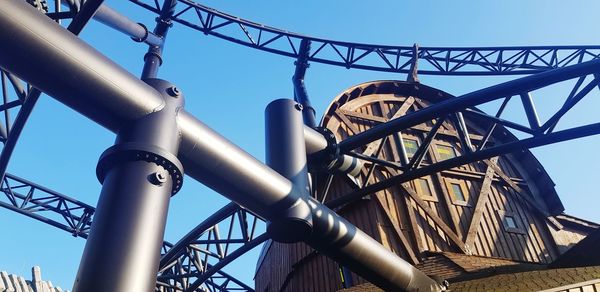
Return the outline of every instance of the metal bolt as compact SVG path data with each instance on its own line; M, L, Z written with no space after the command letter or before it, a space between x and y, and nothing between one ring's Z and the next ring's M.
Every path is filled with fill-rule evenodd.
M173 86L168 88L167 89L167 93L171 96L175 97L179 97L181 94L180 90L177 87Z
M300 111L304 110L303 109L303 108L302 104L296 103L295 106L296 109Z
M156 185L160 185L167 181L167 172L163 170L160 170L150 175L150 182Z

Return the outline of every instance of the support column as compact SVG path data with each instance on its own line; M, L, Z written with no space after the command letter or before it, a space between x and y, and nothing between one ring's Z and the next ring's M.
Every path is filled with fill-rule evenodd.
M302 106L292 100L286 99L279 99L270 103L265 110L266 136L266 159L267 165L292 182L292 192L297 192L300 196L289 196L285 198L296 197L295 201L285 199L277 203L278 213L267 224L267 232L274 240L282 242L295 242L305 239L310 235L312 227L312 216L306 200L310 197L310 187L308 174L302 110Z
M178 90L166 81L155 79L144 80L161 93L164 101L161 109L122 127L118 133L115 144L102 154L97 167L97 176L103 185L91 228L73 289L74 292L96 292L111 291L118 292L141 291L154 292L170 196L176 193L181 187L183 175L182 166L175 155L178 151L180 139L176 118L177 113L183 106L183 99Z

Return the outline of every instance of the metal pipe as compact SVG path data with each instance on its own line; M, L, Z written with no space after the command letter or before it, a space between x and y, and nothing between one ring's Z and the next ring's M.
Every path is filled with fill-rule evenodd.
M82 256L73 291L99 292L108 291L122 292L135 291L154 291L164 234L170 197L181 185L182 170L179 162L175 156L179 143L176 120L177 111L183 106L183 97L168 95L168 90L173 86L163 80L145 80L164 95L166 105L162 110L151 114L122 127L117 135L116 144L103 153L98 163L97 173L102 185L102 189L86 245Z
M144 57L144 66L142 72L142 78L156 78L159 68L162 64L162 52L164 48L164 43L169 29L172 25L171 18L175 10L177 0L165 0L164 2L159 16L156 20L157 24L154 30L154 34L163 39L163 42L159 45L150 45L147 52Z
M291 243L305 239L310 235L312 227L312 215L306 200L310 195L310 185L308 173L304 133L304 126L301 105L289 99L278 99L268 104L265 111L266 147L266 164L281 175L290 180L294 189L298 196L296 201L283 202L276 207L278 213L267 222L267 231L271 238L277 241Z
M313 216L313 231L311 237L306 242L313 248L348 267L355 272L386 291L443 291L442 286L419 270L384 247L379 243L330 209L311 198L309 202Z
M550 70L537 74L521 78L496 85L444 101L440 102L418 111L413 112L355 135L349 137L339 144L341 153L345 153L359 147L391 134L425 122L440 116L442 116L462 110L504 97L531 91L558 82L582 76L588 74L592 74L600 70L600 60L593 60L587 62L562 68Z
M93 16L94 19L108 26L129 36L134 40L140 42L144 42L150 45L155 45L157 46L162 45L163 39L148 31L148 30L143 24L134 22L127 17L105 4L101 4ZM79 12L81 5L81 0L62 0L60 1L63 5L68 6L71 12Z
M0 44L2 52L0 56L0 66L28 82L35 88L39 88L50 96L60 97L61 102L116 133L120 126L153 112L163 108L163 100L156 90L144 83L106 57L48 18L42 17L25 3L15 0L7 0L0 7ZM30 70L33 64L37 70Z
M129 36L134 40L138 42L143 42L152 46L163 46L163 38L160 37L149 31L148 31L147 27L140 23L135 22L106 5L101 5L94 17L94 19L108 26Z
M532 92L527 92L525 93L521 93L520 95L525 112L530 126L532 130L537 131L540 127L540 122L534 105L533 100L531 93Z
M318 171L323 170L330 171L334 171L351 175L351 176L356 177L359 175L363 165L362 161L353 156L345 154L340 155L337 146L337 142L335 136L329 131L322 133L313 129L307 125L305 125L303 130L304 134L306 153L309 158L313 161L318 161L319 166L314 166ZM324 136L328 134L328 138ZM306 121L305 116L303 116L305 121Z
M294 87L294 99L304 107L302 112L304 123L311 128L317 127L316 112L311 103L305 86L304 79L306 71L309 66L308 60L310 51L310 46L311 42L307 39L303 39L300 44L298 56L297 60L295 62L295 72L292 78L292 80Z
M19 0L6 0L0 7L0 60L0 66L32 84L67 105L100 124L115 132L119 131L123 125L147 115L164 107L162 98L156 90L143 83L46 17L41 16L27 4ZM292 183L239 148L182 110L179 114L177 122L181 139L179 154L188 174L209 187L266 219L276 218L277 210L272 209L283 202L297 202L301 195L292 188ZM354 227L331 210L312 199L309 205L317 221L314 226L324 235L316 235L308 242L318 249L355 269L362 276L380 286L407 289L417 284L412 278L424 279L419 282L425 292L438 284L421 274L417 270ZM40 70L30 70L33 63ZM56 74L56 68L60 68L63 74Z
M303 129L306 146L305 145L307 155L311 155L325 149L329 146L328 140L319 132L308 126L304 126Z

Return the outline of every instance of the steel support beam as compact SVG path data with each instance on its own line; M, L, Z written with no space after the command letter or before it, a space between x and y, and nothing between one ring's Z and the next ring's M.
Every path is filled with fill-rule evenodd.
M73 290L94 292L109 291L121 292L136 291L154 291L170 198L171 194L175 194L181 186L183 170L176 156L179 145L176 120L177 113L183 106L183 96L169 94L170 83L156 79L145 81L163 95L165 106L160 110L124 126L119 130L115 144L103 153L98 163L97 175L103 185L88 239L83 254Z
M156 78L159 68L162 64L162 53L164 48L164 39L165 40L169 29L172 25L171 18L174 13L177 0L165 0L159 16L156 20L157 23L154 30L154 34L163 40L159 45L150 45L148 51L144 57L144 61L145 61L142 73L142 78Z
M138 42L143 42L152 46L163 46L163 38L149 31L146 26L135 22L106 5L101 5L94 17L94 19L108 26L129 36L134 40Z
M267 232L273 240L289 243L297 242L305 239L310 235L312 228L312 214L306 200L311 196L304 134L303 109L300 104L288 99L278 99L268 104L265 111L266 145L266 161L267 165L292 182L293 192L299 195L292 200L282 200L275 208L279 212L267 222Z
M304 79L306 71L309 66L308 60L310 52L310 40L302 40L300 45L298 57L295 63L295 72L292 78L294 89L294 99L304 107L302 113L304 122L308 127L314 128L318 125L316 119L316 112L311 103L305 86Z
M163 39L148 30L143 24L134 22L124 15L113 9L105 4L100 4L92 18L105 25L123 33L129 36L134 40L138 42L144 42L150 45L159 46L163 44ZM76 18L82 5L80 0L54 0L59 2L70 9L70 13L75 15ZM48 16L53 17L54 13L49 13ZM60 8L59 4L56 8Z
M418 111L410 113L404 116L374 127L368 130L347 138L339 144L341 152L345 153L361 146L382 138L393 133L398 132L438 117L453 113L504 97L531 91L541 88L554 83L594 73L600 71L600 59L587 62L559 69L552 70L503 83L440 102Z
M0 66L32 84L65 104L116 133L125 125L164 107L164 100L158 91L138 80L132 75L49 19L41 16L33 8L19 0L6 0L0 7L0 60ZM179 156L186 168L186 173L216 191L268 220L276 217L278 212L273 208L284 202L296 202L302 196L294 190L291 182L215 132L181 109L177 122L181 143L179 149ZM382 288L392 290L440 290L438 284L372 239L334 212L315 200L308 202L313 214L314 231L308 243L318 250L341 262ZM33 63L40 70L30 70ZM56 74L58 67L62 74Z

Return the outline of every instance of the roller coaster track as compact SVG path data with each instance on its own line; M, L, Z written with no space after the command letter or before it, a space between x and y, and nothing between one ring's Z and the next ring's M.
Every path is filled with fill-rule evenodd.
M226 265L251 249L264 242L267 238L265 234L256 236L255 227L260 219L235 204L230 203L202 222L174 245L168 242L163 242L161 264L157 281L157 291L171 292L182 291L255 291L249 286L221 270ZM0 189L3 195L0 199L0 206L66 231L75 237L87 238L91 226L95 208L76 199L59 193L24 179L7 173L2 182Z
M409 73L411 63L415 58L419 60L419 74L440 75L468 75L477 76L533 74L556 68L560 68L600 58L600 45L566 46L530 46L508 47L423 47L382 45L346 42L313 37L278 29L230 15L189 0L180 0L172 21L176 22L203 33L252 48L297 59L299 55L300 41L309 39L314 49L310 54L308 61L350 68L388 72ZM159 15L161 10L159 1L143 0L129 0L132 2Z
M312 49L306 61L357 69L410 74L412 62L419 61L419 74L477 76L534 74L587 62L600 58L600 46L533 46L511 47L429 47L378 45L337 41L307 36L267 26L230 15L188 0L180 0L171 20L208 35L256 49L296 59L301 56L300 44L303 40L310 41ZM164 241L156 291L254 291L250 287L221 270L226 264L268 239L265 234L256 235L255 226L261 219L232 202L205 220L174 245ZM563 115L600 83L596 74L597 60L593 71L587 70L573 74L572 78L579 78L571 93L566 97L564 106L546 123L531 124L526 126L500 118L501 111L494 117L470 109L483 101L450 103L427 110L423 117L432 118L463 113L489 122L490 130L480 145L469 145L475 150L460 157L426 168L421 166L418 161L396 165L400 174L382 183L355 191L330 204L334 207L353 201L367 194L413 178L500 154L600 133L600 123L554 132L554 128ZM18 177L6 173L2 180L0 206L62 229L78 237L87 238L95 209L91 206ZM26 107L30 90L29 86L24 87L10 73L2 71L3 102L0 110L7 115L9 109L25 107L22 124L16 126L15 139L10 138L10 118L5 115L5 130L0 129L0 142L4 143L8 153L0 158L0 173L3 173L17 138L37 98L29 100L30 108ZM365 134L358 135L340 143L342 152L376 164L385 165L378 158L361 156L356 149L374 142L418 122L415 113ZM498 124L532 136L512 144L487 147L487 140ZM518 91L502 92L502 97L493 90L486 91L496 99L519 96L525 101L527 93L540 87L532 86ZM161 3L153 0L129 0L135 4L157 14L161 13ZM72 18L75 13L55 12L48 15L57 19ZM7 81L14 86L16 98L7 98ZM467 132L461 133L461 142L469 144ZM529 118L536 110L525 110ZM424 153L430 145L423 145L420 151ZM473 93L465 97L479 96L484 94Z

